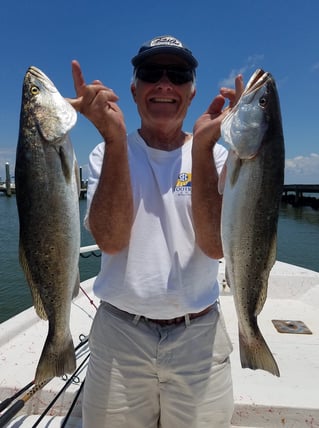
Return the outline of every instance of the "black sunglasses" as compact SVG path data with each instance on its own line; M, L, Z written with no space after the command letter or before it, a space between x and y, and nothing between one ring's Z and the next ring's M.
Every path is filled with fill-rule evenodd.
M159 81L165 73L169 80L175 85L181 85L194 80L194 70L185 68L177 66L155 65L149 65L147 66L142 66L138 68L135 73L136 78L149 83L155 83Z

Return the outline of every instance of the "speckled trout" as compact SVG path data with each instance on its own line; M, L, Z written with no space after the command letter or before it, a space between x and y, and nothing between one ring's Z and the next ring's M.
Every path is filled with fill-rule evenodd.
M37 383L50 378L73 372L76 366L74 346L69 326L69 321L72 298L79 292L79 277L78 264L80 245L79 192L79 174L75 154L67 133L75 125L77 117L75 110L60 94L54 85L44 73L35 67L30 67L25 74L23 86L19 136L16 155L15 179L16 185L16 197L20 224L19 245L19 258L32 294L33 302L38 316L49 321L48 334L36 371L35 382Z
M226 270L226 279L232 291L238 318L239 330L240 360L243 368L263 369L279 377L278 366L258 327L257 320L266 300L269 275L276 258L276 236L280 202L284 177L284 143L279 100L274 79L271 74L258 69L252 76L237 104L225 118L222 123L221 130L223 139L230 147L228 158L220 179L220 190L223 194L222 217L222 239Z

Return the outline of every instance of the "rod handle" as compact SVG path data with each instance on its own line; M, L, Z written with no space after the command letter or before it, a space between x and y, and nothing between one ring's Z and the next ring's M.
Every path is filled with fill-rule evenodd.
M21 399L22 400L19 400L10 407L6 412L1 415L0 420L0 428L4 427L23 407L25 403L25 401Z

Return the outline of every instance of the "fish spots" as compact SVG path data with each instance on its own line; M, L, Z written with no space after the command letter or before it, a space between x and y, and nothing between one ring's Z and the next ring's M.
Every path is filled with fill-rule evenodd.
M257 325L257 316L261 311L266 300L268 278L275 259L276 241L275 237L284 171L284 145L279 102L274 80L270 74L259 69L252 76L238 102L224 119L221 126L221 133L224 140L230 147L227 163L225 186L223 194L221 228L225 262L227 267L227 281L233 293L240 329L239 339L240 345L240 356L242 367L265 370L279 377L279 372L276 362Z
M67 134L75 124L77 116L75 110L61 95L47 76L35 67L30 67L25 75L23 86L20 121L19 138L17 149L15 181L20 228L20 260L31 291L36 312L40 317L49 321L49 332L37 368L35 379L37 383L49 378L73 371L75 364L74 348L69 327L69 316L72 296L75 285L79 283L78 263L80 244L80 225L78 188L76 184L79 180L73 147ZM59 333L55 330L59 324Z

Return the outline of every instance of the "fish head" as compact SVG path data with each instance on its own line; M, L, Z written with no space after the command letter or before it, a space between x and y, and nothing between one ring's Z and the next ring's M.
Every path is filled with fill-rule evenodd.
M32 65L27 71L24 78L20 119L20 131L30 130L30 132L38 132L45 141L54 143L64 137L72 128L75 124L77 119L77 115L75 110L61 95L53 83L42 71Z
M271 74L262 70L258 69L252 76L248 82L245 89L237 103L223 120L221 127L221 133L224 140L227 143L240 159L251 159L255 157L259 151L267 133L282 132L281 125L281 118L278 95L275 82Z

